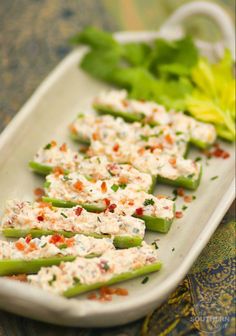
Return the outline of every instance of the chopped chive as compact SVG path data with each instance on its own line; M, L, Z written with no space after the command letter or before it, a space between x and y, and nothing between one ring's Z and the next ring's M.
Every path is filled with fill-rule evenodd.
M152 247L153 245L155 249L159 249L159 248L156 241L154 241L151 243Z
M115 192L119 189L119 185L115 184L114 183L111 187L111 189Z
M79 284L80 283L80 279L77 277L73 277L73 280L75 284Z
M149 277L147 275L142 281L142 282L140 283L145 284L149 281Z
M218 178L220 176L215 176L211 177L211 180L214 180Z
M60 214L65 218L68 218L68 216L63 213Z
M51 148L51 143L48 143L44 148L44 150L47 150Z
M172 248L172 252L176 251L175 250L175 248Z
M145 199L144 203L142 204L145 205L143 206L154 205L154 200L152 199Z
M98 217L97 216L97 221L101 223L101 219Z
M47 242L46 242L40 247L43 248L47 245Z
M68 248L68 245L66 244L62 244L58 245L59 250L60 249L63 249Z
M200 157L196 157L194 161L197 162L202 160L202 158Z
M188 208L186 205L183 205L182 208L183 212L184 211Z
M124 184L120 184L119 186L121 189L125 189L127 186L127 184L123 183Z
M54 281L56 281L56 275L54 274L52 279L48 281L48 284L51 286Z

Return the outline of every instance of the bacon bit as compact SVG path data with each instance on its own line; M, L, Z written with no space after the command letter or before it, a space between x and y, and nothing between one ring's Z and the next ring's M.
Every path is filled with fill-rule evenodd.
M74 237L72 237L67 239L66 238L66 243L68 247L70 247L74 246L75 242L75 241Z
M26 243L29 244L32 239L32 238L31 234L28 234L25 239Z
M126 100L122 100L122 104L124 107L128 107L129 105L128 101Z
M168 162L173 166L177 165L176 164L176 158L173 157L169 159Z
M143 147L139 149L138 148L138 152L141 156L142 155L145 153L145 148Z
M34 242L30 242L29 245L30 249L28 250L32 251L37 249L37 247L35 243Z
M16 275L8 276L9 279L23 282L27 282L27 275L25 274L20 274Z
M191 203L193 199L194 198L190 195L186 195L185 197L184 195L184 202L189 203Z
M113 147L113 151L117 152L119 149L119 144L115 144Z
M107 207L109 207L110 203L110 200L106 198L105 197L104 201Z
M50 239L50 240L49 242L53 244L60 243L58 242L63 243L65 239L64 236L58 234L54 234Z
M15 243L16 248L20 251L23 251L25 249L25 245L22 243L18 241Z
M117 288L115 292L116 295L123 296L127 296L128 294L128 290L124 288Z
M114 212L114 209L118 206L115 204L111 204L108 208L108 209L110 212Z
M91 293L89 294L88 294L87 298L90 300L97 300L97 296L96 293Z
M180 211L176 211L175 213L175 217L178 218L178 219L183 217L183 213Z
M35 188L34 191L34 195L37 196L41 196L41 198L44 194L45 196L45 193L43 189L41 188Z
M183 197L185 194L185 192L183 188L177 188L177 195L181 197Z
M129 181L127 177L123 176L120 176L119 179L119 183L122 184L128 184Z
M38 204L38 207L41 208L50 208L51 209L52 208L52 204L47 202L40 201Z
M84 186L82 182L78 180L75 184L74 182L74 186L73 184L74 188L78 191L82 191Z
M95 140L93 141L100 140L100 136L98 132L94 132L92 135L92 139Z
M53 147L57 146L57 142L53 140L52 140L50 144L51 144L52 148Z
M143 214L143 210L144 212L143 208L139 207L141 208L137 208L135 211L135 214L139 216L142 216Z
M40 221L44 221L44 216L43 215L39 215L38 217L37 215L37 220Z
M152 145L150 149L151 151L152 152L153 152L157 149L163 150L163 145L161 144L157 144L153 146Z
M159 199L167 198L166 197L166 196L161 194L159 194L155 196Z
M106 286L100 288L100 294L101 296L109 294L110 295L114 294L116 293L116 289L115 288L105 287Z
M130 200L128 203L128 205L133 206L134 205L134 201Z
M83 208L79 207L78 206L75 210L75 214L78 216L80 216L83 210Z
M75 126L72 124L70 126L69 124L69 129L73 134L77 134L77 130Z
M172 145L173 143L173 138L169 135L171 134L167 134L165 137L166 142L167 142Z
M53 173L57 176L64 174L64 172L63 168L62 168L58 166L53 169Z
M104 193L108 192L107 191L107 186L105 181L104 180L101 184L101 191Z
M67 147L66 143L63 143L60 148L60 151L65 152L67 151Z
M230 154L224 150L218 147L219 148L217 148L210 154L213 156L219 158L227 159L229 156L230 158Z
M112 296L110 295L105 295L101 297L100 296L99 301L103 302L104 301L112 301Z

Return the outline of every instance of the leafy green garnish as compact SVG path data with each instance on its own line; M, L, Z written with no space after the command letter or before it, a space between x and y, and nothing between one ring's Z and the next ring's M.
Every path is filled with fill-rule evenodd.
M68 248L68 245L66 244L62 244L58 245L59 250L60 249L64 249Z
M119 189L119 185L115 184L114 183L111 187L111 189L115 192Z
M235 80L233 74L233 61L230 53L227 49L223 58L219 63L214 64L210 64L208 60L201 58L196 66L192 69L192 79L195 85L195 88L192 93L187 99L187 106L188 110L195 118L204 122L209 122L215 125L218 135L224 139L231 141L235 141Z
M52 147L51 143L47 143L49 144L45 145L44 150L48 150Z

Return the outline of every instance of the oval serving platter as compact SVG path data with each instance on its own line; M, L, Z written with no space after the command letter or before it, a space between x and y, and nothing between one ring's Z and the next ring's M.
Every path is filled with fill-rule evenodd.
M143 277L123 283L120 285L128 289L129 295L124 298L114 298L112 302L102 303L87 300L85 295L72 299L62 298L48 293L29 285L4 278L0 278L0 308L24 316L52 323L71 326L98 327L113 326L127 323L142 317L162 303L184 277L212 235L234 198L234 146L224 143L223 147L231 154L228 160L211 159L210 164L203 164L204 171L202 181L198 190L194 193L196 200L190 204L182 219L175 220L169 233L165 235L150 233L146 234L145 239L148 243L158 238L160 260L164 266L160 272L150 275L148 283L142 284ZM43 180L29 171L27 164L39 147L51 140L66 141L76 148L69 138L67 126L80 111L91 113L90 103L93 97L107 86L95 80L80 70L78 64L86 49L78 48L66 57L44 81L0 136L0 165L1 169L0 180L0 198L1 212L7 199L16 198L32 200L34 188L43 185ZM154 36L147 33L118 33L119 41L149 40ZM156 193L171 195L174 188L157 185ZM195 157L200 154L192 150L189 157ZM212 182L211 177L216 175L220 176ZM182 206L177 199L177 210Z

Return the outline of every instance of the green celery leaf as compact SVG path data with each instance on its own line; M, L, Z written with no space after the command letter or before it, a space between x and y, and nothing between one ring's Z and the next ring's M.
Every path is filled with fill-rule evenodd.
M136 66L140 66L145 65L147 58L151 51L151 47L145 43L127 43L123 45L123 58L131 65Z

